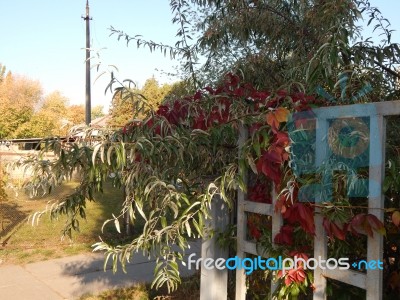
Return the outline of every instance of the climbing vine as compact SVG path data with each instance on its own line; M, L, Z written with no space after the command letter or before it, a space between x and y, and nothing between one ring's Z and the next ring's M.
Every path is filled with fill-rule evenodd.
M30 157L19 163L33 169L34 178L26 187L33 193L50 189L64 180L70 179L73 173L78 172L80 176L80 184L74 193L52 205L49 210L54 218L63 213L69 217L65 233L71 235L73 230L79 229L79 218L85 218L85 206L87 201L93 201L93 192L102 190L103 182L111 177L115 185L125 189L126 198L120 214L111 218L118 231L124 216L128 215L133 225L141 218L145 225L139 236L124 244L116 246L100 241L94 245L94 251L105 251L106 261L112 260L114 272L131 260L133 253L140 251L148 255L156 255L157 261L153 285L157 288L166 284L169 290L174 290L180 282L180 267L178 262L183 261L190 237L203 237L206 230L204 224L209 215L210 203L217 194L233 208L236 202L236 192L239 188L246 192L250 201L271 203L271 189L279 196L274 210L281 213L284 222L278 234L273 237L268 227L268 221L255 214L248 218L248 237L256 241L261 252L289 257L307 258L312 256L315 230L314 217L316 207L323 216L323 225L329 238L329 248L334 256L346 255L355 244L353 237L386 233L384 224L373 215L369 214L361 196L355 205L346 194L341 171L334 174L333 187L335 197L326 201L315 203L308 193L307 187L318 181L318 172L311 174L303 174L296 169L302 161L295 157L295 141L300 143L300 139L292 134L300 134L305 145L311 145L307 141L315 139L310 132L288 130L294 123L303 129L308 127L308 119L296 119L296 112L312 112L311 108L331 104L323 99L297 91L291 93L282 90L274 91L259 90L250 84L241 81L240 77L234 74L227 74L219 86L198 90L194 95L164 103L142 120L132 122L117 131L82 129L78 132L72 132L69 141L46 140L44 149L36 156ZM277 294L281 297L295 296L312 291L312 273L300 264L292 270L276 273L274 278L278 283ZM237 144L239 130L242 126L248 127L249 137L243 146ZM399 226L400 210L388 210L395 226ZM51 149L56 155L53 160L44 159L42 154ZM386 186L390 186L397 177L388 177ZM251 179L247 187L244 171L249 173ZM354 172L354 180L364 175ZM304 154L302 160L311 160Z

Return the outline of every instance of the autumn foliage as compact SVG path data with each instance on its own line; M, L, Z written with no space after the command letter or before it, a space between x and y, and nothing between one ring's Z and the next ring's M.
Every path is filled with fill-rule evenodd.
M281 192L281 186L284 175L285 167L290 159L290 139L285 125L288 121L292 111L296 112L309 110L312 105L323 105L323 101L299 92L290 94L285 91L270 92L258 90L250 84L243 84L237 75L227 74L222 85L216 88L208 87L198 91L194 95L161 104L152 116L142 122L130 123L122 129L125 134L137 126L144 126L153 131L155 135L170 135L172 128L182 127L207 131L215 127L233 124L239 117L233 113L240 109L241 117L256 115L265 115L264 123L249 124L251 134L258 134L258 143L267 146L259 150L259 154L254 157L257 176L264 176L264 180L256 179L254 184L249 187L248 196L251 201L266 203L271 203L270 190L265 183L265 179L273 182L277 192ZM275 238L275 243L291 245L292 241L293 228L299 226L306 234L315 235L314 214L313 202L305 203L297 201L298 186L296 185L290 196L283 191L276 205L275 209L281 212L286 224L282 227L280 232ZM344 240L347 232L356 235L363 233L372 236L374 231L384 235L385 231L382 222L373 215L359 213L345 224L341 224L324 217L323 225L329 237ZM248 222L251 228L250 233L257 240L261 232L254 229L253 222ZM393 219L395 224L400 224L400 214L394 212ZM168 127L161 128L160 119L167 121ZM263 134L259 134L263 130Z

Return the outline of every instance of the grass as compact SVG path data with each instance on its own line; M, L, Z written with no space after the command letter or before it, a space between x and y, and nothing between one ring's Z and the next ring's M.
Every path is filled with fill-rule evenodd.
M70 182L56 189L52 194L40 199L30 199L25 195L20 195L16 198L8 192L8 199L0 199L0 220L8 220L3 229L0 226L0 264L23 264L84 253L88 253L92 251L91 245L101 238L111 243L117 243L127 238L117 232L112 221L106 225L102 234L101 229L103 222L114 214L118 214L123 200L123 194L121 190L112 187L110 183L106 183L104 187L104 193L95 195L95 201L87 203L86 211L87 219L80 221L80 232L73 233L73 239L65 238L61 240L61 234L66 218L62 217L56 221L51 221L49 215L43 215L38 224L33 226L28 220L29 216L36 211L41 211L45 208L48 201L58 200L75 189L76 183ZM178 290L168 295L166 288L162 288L158 291L151 289L150 285L138 284L131 287L109 290L96 295L84 295L79 300L117 300L122 299L147 300L152 299L163 300L200 299L200 287L199 274L188 278L184 279Z
M24 264L44 260L85 253L88 253L92 251L91 245L99 240L100 235L103 240L110 241L123 240L122 234L118 233L111 222L105 226L103 234L101 228L105 220L112 217L112 214L118 214L123 200L123 194L121 190L112 187L110 183L106 183L104 187L104 194L99 194L95 196L95 201L87 203L87 207L86 212L87 216L86 220L80 220L80 232L75 232L71 241L68 237L62 238L62 231L66 218L62 217L58 220L51 221L48 213L43 215L37 225L32 226L31 222L28 223L28 218L33 212L43 210L49 200L59 199L73 190L77 183L70 182L58 188L50 195L42 199L30 199L24 195L18 197L18 199L12 199L10 193L7 201L0 201L0 219L4 220L8 220L0 231L0 262L3 264Z
M150 285L141 284L137 284L133 286L128 288L124 288L109 290L101 293L97 295L86 295L82 296L79 300L118 300L122 299L127 300L148 300L152 299L161 300L191 300L200 299L200 275L198 272L196 275L183 279L181 284L176 291L170 294L169 295L166 289L161 289L157 291L150 288Z

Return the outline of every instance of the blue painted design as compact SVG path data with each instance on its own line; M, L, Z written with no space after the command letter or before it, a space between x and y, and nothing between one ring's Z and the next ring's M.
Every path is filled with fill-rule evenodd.
M358 104L350 106L337 106L330 108L317 109L305 112L301 112L291 115L287 124L291 145L291 169L300 182L307 174L316 175L321 180L308 184L303 184L299 192L299 201L306 202L328 202L333 201L333 183L332 179L334 171L340 171L345 173L347 178L347 197L356 197L379 196L380 191L378 183L370 179L361 178L357 175L361 169L369 167L380 167L383 162L380 153L375 153L370 161L370 151L380 151L382 145L373 144L373 149L370 149L370 138L373 142L381 140L374 136L370 136L370 132L377 134L378 122L374 116L377 114L375 104ZM323 133L323 140L316 141L317 131L325 127L317 127L320 122L328 122L328 131ZM317 167L316 158L316 147L321 147L327 151L323 154L324 160ZM340 77L341 96L343 102L346 92L346 86L349 79L345 76ZM371 85L366 85L350 100L355 100L372 90ZM320 87L316 92L332 101L336 101L333 97ZM355 114L357 118L351 116Z

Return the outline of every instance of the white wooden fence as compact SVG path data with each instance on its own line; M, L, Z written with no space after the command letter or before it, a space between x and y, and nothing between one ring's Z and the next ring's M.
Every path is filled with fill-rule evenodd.
M316 122L316 146L315 161L316 167L321 166L327 158L329 147L327 138L330 122L335 119L364 118L369 118L369 164L368 213L376 216L379 220L383 221L384 198L382 192L382 183L384 178L385 150L385 116L400 115L400 101L393 101L320 108L314 110ZM378 269L374 270L370 269L365 273L348 270L333 270L317 268L314 272L315 287L314 300L326 299L326 279L329 278L355 286L366 290L366 300L382 300L382 289L383 271ZM246 240L246 212L272 216L272 239L278 233L282 223L281 215L274 212L276 198L273 194L273 204L256 203L248 201L245 193L238 191L237 256L244 258L247 253L257 255L256 244ZM322 224L322 216L317 213L315 217L316 234L314 244L314 257L320 257L327 260L327 237ZM367 248L367 260L378 260L383 261L383 237L375 233L374 237L368 237ZM243 270L236 270L236 300L244 300L246 293L246 276ZM242 128L239 139L239 145L243 145L247 137L247 131ZM316 203L324 199L315 199ZM271 291L275 287L272 282Z

